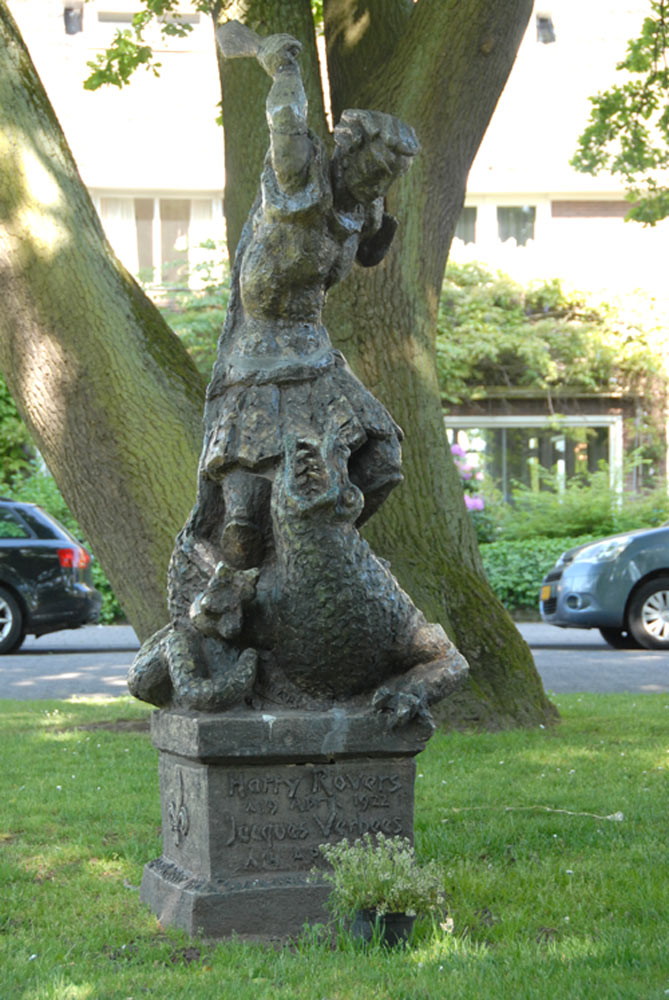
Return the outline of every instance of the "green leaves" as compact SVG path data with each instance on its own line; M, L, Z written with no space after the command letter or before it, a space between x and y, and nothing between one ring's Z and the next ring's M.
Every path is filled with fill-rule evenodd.
M669 214L669 190L664 183L661 172L669 166L669 0L652 0L652 16L645 18L639 38L629 41L626 57L616 68L628 75L626 81L591 99L592 109L589 123L579 139L577 151L570 162L573 167L581 172L595 174L605 169L621 177L632 205L628 218L651 226Z
M216 355L217 341L223 327L230 289L230 276L227 261L221 263L222 247L210 240L200 244L200 248L213 250L212 259L196 265L194 269L203 282L203 287L197 290L167 287L167 296L160 305L161 312L173 331L179 336L202 375L209 380Z
M85 89L95 90L105 84L110 84L121 88L129 83L132 75L138 67L143 66L158 76L161 64L155 60L152 46L145 41L144 32L153 25L159 25L161 35L171 37L185 37L192 29L192 25L179 16L177 0L143 0L145 6L132 17L132 29L118 30L115 34L111 46L103 52L97 53L95 59L86 63L92 71L84 83ZM199 0L194 5L199 13L210 13L214 5L204 0Z
M426 914L437 910L444 904L443 874L434 860L420 866L416 862L414 849L406 838L385 836L381 832L373 837L368 832L352 843L343 840L335 844L320 844L319 849L332 868L332 872L325 872L322 877L333 886L328 904L335 916L345 917L358 910L373 909L380 913Z
M153 47L145 38L145 32L158 28L162 37L186 37L192 30L192 23L185 18L179 5L179 0L140 0L141 8L133 17L131 29L118 30L108 48L96 54L95 58L87 63L92 72L84 82L85 89L95 90L104 85L112 85L121 88L129 83L134 72L142 65L158 77L161 64L154 59ZM202 15L211 16L222 7L220 0L191 0L191 9ZM314 0L311 4L315 27L321 28L323 19L323 0Z
M84 82L85 89L95 90L105 84L110 84L121 88L129 82L132 74L138 66L143 65L157 76L161 64L153 61L153 52L151 47L134 41L131 30L116 31L111 47L102 53L97 53L95 60L86 62L92 73Z
M29 469L31 460L35 454L33 445L28 432L9 393L4 379L0 376L0 476L4 480Z
M443 400L454 403L483 397L490 388L534 388L548 391L562 387L602 392L638 388L661 370L661 359L650 335L609 306L600 304L593 306L580 294L566 294L558 280L535 283L524 289L502 273L494 275L477 264L451 265L447 268L439 311L437 341L437 363Z
M504 539L481 545L480 550L486 576L494 592L509 611L530 608L538 608L540 586L544 576L554 565L561 554L570 548L602 537L600 532L558 538L538 536L521 539Z

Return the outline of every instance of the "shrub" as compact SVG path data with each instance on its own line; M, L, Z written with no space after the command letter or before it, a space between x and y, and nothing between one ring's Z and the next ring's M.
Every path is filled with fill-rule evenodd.
M0 375L0 465L5 475L11 475L27 469L31 459L34 455L34 449L28 432L17 410L4 379Z
M648 491L618 493L610 481L608 467L603 463L597 471L589 475L571 478L563 490L558 489L555 475L547 472L542 474L544 489L535 492L520 484L515 485L512 504L504 506L499 515L499 536L508 539L521 539L541 536L556 538L592 533L601 536L642 528L658 526L669 518L669 498L665 484Z
M481 545L480 550L486 575L493 591L509 611L538 607L540 585L543 577L555 563L562 552L570 548L601 538L603 533L599 531L598 535L588 534L572 537L537 537L518 540L503 540Z
M172 329L181 339L201 374L208 380L216 357L217 342L223 327L230 290L230 276L227 260L223 262L209 261L195 267L204 281L204 287L196 290L187 288L168 288L166 297L159 305L160 311ZM217 252L215 256L220 257L220 249L212 245L207 248Z
M669 519L669 499L665 486L638 494L630 493L619 495L610 484L607 469L603 467L590 477L590 482L580 479L571 480L563 492L547 490L534 492L522 486L517 487L512 505L501 502L494 505L487 501L483 520L476 525L485 572L493 590L509 611L538 607L538 594L542 578L554 564L560 554L567 549L614 534L660 525Z
M453 403L482 396L488 386L530 386L543 390L567 386L585 391L641 390L661 376L663 341L660 330L642 328L630 309L615 308L606 303L590 301L582 293L566 292L558 280L534 282L525 288L507 276L475 263L451 264L447 267L439 309L437 348L438 369L443 397Z
M334 870L324 873L323 878L333 886L328 904L334 916L344 918L362 910L374 910L378 913L404 913L408 915L425 914L437 910L444 902L443 875L434 860L422 866L416 863L414 849L406 838L385 836L380 832L374 839L368 833L351 843L343 840L335 844L320 844L319 849Z

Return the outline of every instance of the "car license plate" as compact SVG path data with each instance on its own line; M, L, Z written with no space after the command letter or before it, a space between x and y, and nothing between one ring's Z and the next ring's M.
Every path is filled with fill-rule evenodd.
M543 602L547 600L551 597L551 585L545 585L541 587L540 598Z

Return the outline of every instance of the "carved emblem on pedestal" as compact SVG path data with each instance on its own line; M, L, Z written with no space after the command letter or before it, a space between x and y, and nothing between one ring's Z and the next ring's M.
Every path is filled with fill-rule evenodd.
M174 841L177 847L181 846L182 842L188 834L190 827L190 821L189 812L184 799L183 773L179 770L179 792L178 801L173 800L168 803L168 813L171 830L174 836Z

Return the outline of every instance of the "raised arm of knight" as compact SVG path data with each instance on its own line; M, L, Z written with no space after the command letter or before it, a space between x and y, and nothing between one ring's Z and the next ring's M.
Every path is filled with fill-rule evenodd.
M314 147L307 128L307 100L297 60L302 45L290 35L278 34L262 40L257 56L259 63L273 80L266 102L266 115L270 136L270 153L274 170L280 185L287 193L292 194L304 185Z
M273 80L266 102L266 114L270 136L270 152L273 168L280 186L289 194L294 193L304 185L313 152L313 145L307 129L307 100L297 60L302 47L298 40L287 34L277 34L262 38L246 26L236 21L229 21L217 29L217 42L225 58L254 57Z

